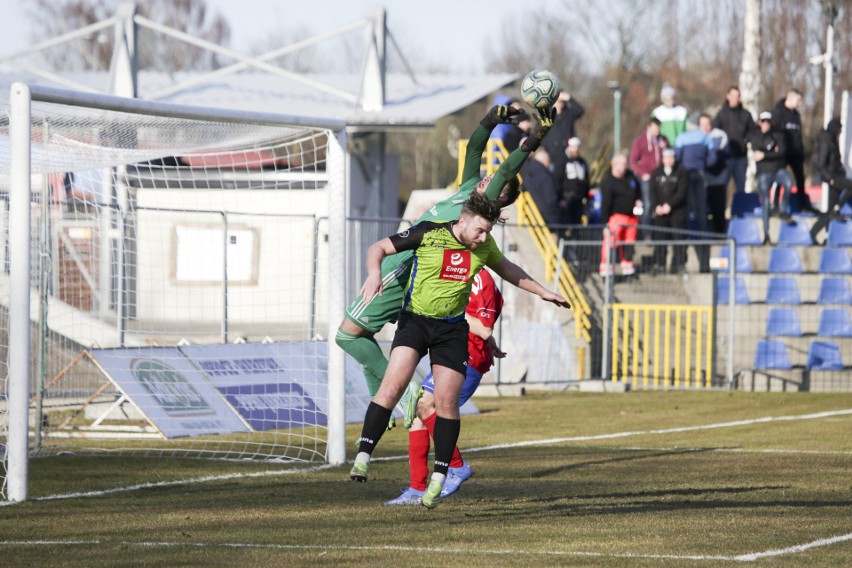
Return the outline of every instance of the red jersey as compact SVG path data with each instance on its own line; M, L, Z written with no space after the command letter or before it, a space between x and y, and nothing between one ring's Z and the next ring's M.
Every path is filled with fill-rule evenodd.
M493 328L501 312L503 305L503 298L492 276L488 270L484 269L475 275L466 311L467 314L477 319L486 327ZM487 372L493 364L493 356L485 341L472 333L469 333L468 340L469 365L483 373Z

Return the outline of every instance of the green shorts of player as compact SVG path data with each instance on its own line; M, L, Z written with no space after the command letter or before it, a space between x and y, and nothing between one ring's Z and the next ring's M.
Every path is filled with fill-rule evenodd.
M410 267L406 266L399 266L400 270L388 273L383 280L382 296L377 295L368 303L364 303L360 295L353 303L346 308L346 317L368 332L377 333L388 323L396 322L402 306L405 289L408 279Z

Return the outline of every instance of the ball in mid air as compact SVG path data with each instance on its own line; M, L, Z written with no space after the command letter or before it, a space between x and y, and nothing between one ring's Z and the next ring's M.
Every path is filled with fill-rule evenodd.
M561 90L559 80L553 73L545 69L537 69L527 74L524 78L521 84L521 95L525 102L531 107L537 109L547 108L555 103Z

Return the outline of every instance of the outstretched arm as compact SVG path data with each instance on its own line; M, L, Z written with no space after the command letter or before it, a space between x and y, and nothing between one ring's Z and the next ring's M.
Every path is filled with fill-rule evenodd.
M503 256L499 261L489 266L496 273L509 283L521 289L539 296L544 300L566 308L570 308L568 301L560 294L551 291L545 288L529 275L523 269Z
M487 145L492 130L499 124L510 123L522 110L502 105L494 105L480 122L472 134L468 142L461 179L462 183L474 177L479 180L482 155Z

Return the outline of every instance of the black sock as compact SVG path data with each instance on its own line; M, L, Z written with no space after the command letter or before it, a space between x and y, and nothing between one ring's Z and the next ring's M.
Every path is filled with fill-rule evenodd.
M364 452L371 454L387 428L393 410L385 408L371 401L366 412L361 435L359 439L359 452Z
M453 452L458 440L460 431L460 420L444 418L436 416L434 431L434 442L435 456L434 473L448 474L449 463L452 458Z

